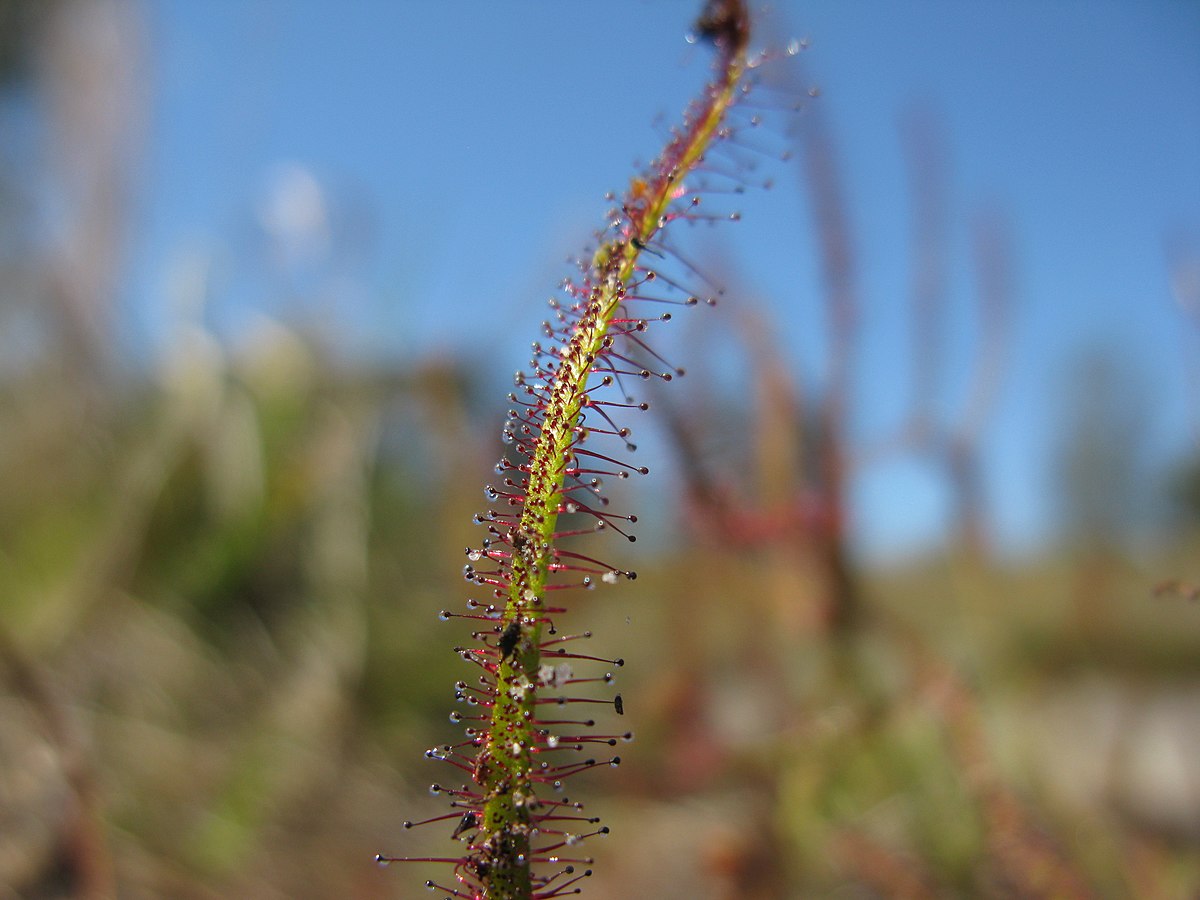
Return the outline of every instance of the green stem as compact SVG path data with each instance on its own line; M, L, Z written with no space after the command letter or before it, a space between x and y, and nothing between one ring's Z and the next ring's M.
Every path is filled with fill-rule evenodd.
M535 789L531 778L544 599L564 481L571 462L591 371L610 341L610 324L622 302L627 284L634 275L643 249L669 220L669 208L685 192L684 184L716 136L737 91L745 67L746 17L740 1L712 4L700 26L720 50L720 74L647 177L633 180L624 207L627 223L618 236L602 246L594 255L588 282L591 288L584 310L561 354L531 458L522 514L512 534L508 598L502 620L502 634L516 637L496 671L496 690L488 736L477 758L475 776L486 797L477 848L476 873L494 900L525 900L532 895L530 856Z

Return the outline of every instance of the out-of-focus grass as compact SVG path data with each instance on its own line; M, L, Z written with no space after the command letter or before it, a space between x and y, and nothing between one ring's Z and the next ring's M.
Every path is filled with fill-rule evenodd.
M374 867L372 854L444 851L449 827L404 830L400 823L446 811L425 787L462 778L421 756L426 746L460 738L447 718L453 681L472 675L452 652L470 626L437 622L438 609L462 609L461 547L478 540L470 521L495 454L493 418L471 416L468 382L451 367L433 365L384 374L335 369L294 336L250 359L185 354L167 380L99 391L42 375L8 387L3 398L0 605L7 650L0 722L0 884L6 897L102 896L106 859L119 897L407 897L425 873ZM596 631L595 652L626 657L618 682L636 739L619 771L581 777L570 792L614 828L588 845L600 861L588 895L709 897L1186 896L1200 884L1200 766L1200 609L1185 598L1153 597L1153 583L1172 576L1196 578L1193 535L1149 560L1060 555L1003 566L957 553L856 573L866 612L853 634L834 640L820 627L818 577L799 544L731 548L697 540L638 562L637 582L577 597L563 627Z

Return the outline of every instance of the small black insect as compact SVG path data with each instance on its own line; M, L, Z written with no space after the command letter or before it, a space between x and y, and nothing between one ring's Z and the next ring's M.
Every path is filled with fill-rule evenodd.
M622 696L619 694L617 694L614 699L614 706L616 711L618 715L624 715L623 702Z
M514 651L520 637L521 631L519 621L515 619L509 623L501 634L498 640L498 644L501 654L501 660L507 659Z
M473 828L477 827L478 822L477 817L475 812L467 812L462 818L452 834L452 839L456 839L465 832Z

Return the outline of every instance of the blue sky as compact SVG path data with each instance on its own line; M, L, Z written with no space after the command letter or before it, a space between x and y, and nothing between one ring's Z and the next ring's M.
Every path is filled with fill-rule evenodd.
M235 340L253 311L333 322L345 353L411 361L442 351L471 355L501 374L524 364L547 298L602 219L605 191L621 191L634 162L655 155L661 133L707 74L707 54L683 40L696 5L690 2L322 3L297 0L146 3L149 111L129 265L128 340L137 349L160 349L173 320L168 288L181 266L199 261L213 273L210 325ZM915 108L934 115L947 158L948 378L938 404L950 412L962 398L955 374L977 350L970 225L980 211L996 210L1011 230L1015 290L1007 363L984 443L993 516L1005 546L1030 547L1046 535L1055 514L1047 461L1061 439L1064 375L1084 347L1105 347L1135 370L1146 394L1148 451L1157 461L1178 457L1195 437L1195 398L1188 398L1183 319L1171 298L1165 242L1173 235L1200 255L1200 4L1189 2L783 2L776 4L776 36L809 38L799 64L831 129L853 231L863 303L855 430L864 443L887 433L907 410L910 357L907 312L912 262L912 196L898 124ZM737 201L745 220L722 228L752 289L752 306L769 319L797 379L818 379L824 351L819 267L805 187L795 164L778 163L772 190ZM875 469L855 486L859 532L866 547L907 549L933 538L946 521L945 491L926 467L897 463ZM328 233L293 236L289 257L263 235L279 217L328 223ZM497 428L507 385L497 380ZM780 143L783 123L762 140Z

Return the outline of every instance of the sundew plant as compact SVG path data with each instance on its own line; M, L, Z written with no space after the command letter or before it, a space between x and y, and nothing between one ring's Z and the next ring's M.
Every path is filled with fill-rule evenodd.
M467 780L457 788L434 783L432 793L448 798L452 812L415 824L443 823L460 852L443 858L378 856L382 864L399 861L445 862L453 867L452 885L428 881L428 888L465 898L550 898L579 893L593 861L580 844L608 830L564 794L564 784L576 773L621 763L611 750L633 734L597 721L617 722L624 712L622 696L611 692L612 671L623 663L577 651L590 633L562 634L554 617L566 611L563 591L634 579L636 573L569 548L572 539L602 531L632 542L635 515L610 510L604 491L605 479L627 480L648 474L626 458L634 451L624 419L650 408L632 392L636 382L671 379L683 373L652 350L646 335L653 324L670 320L673 309L715 302L715 291L693 290L705 280L664 238L678 223L737 218L737 213L709 210L703 196L728 188L737 175L705 161L712 148L736 137L728 116L751 88L747 76L762 58L747 59L750 19L742 0L710 0L694 27L693 39L710 44L716 56L714 77L690 105L659 157L634 179L598 234L596 249L554 300L528 370L517 374L502 435L509 449L496 467L496 480L485 489L492 506L475 517L487 536L467 551L466 578L484 595L468 599L466 613L441 612L444 619L468 619L477 625L472 645L456 649L479 673L456 684L456 698L463 706L450 717L466 727L463 742L431 749L426 755L446 762Z

